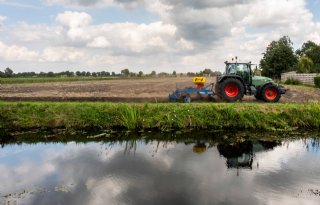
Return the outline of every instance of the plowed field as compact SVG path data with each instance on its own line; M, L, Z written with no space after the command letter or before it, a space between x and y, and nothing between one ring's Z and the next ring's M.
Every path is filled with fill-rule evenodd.
M167 102L169 93L177 88L175 87L181 88L194 86L190 77L179 77L175 78L160 78L138 79L124 79L114 80L92 81L65 82L47 83L12 84L4 85L0 85L0 100L19 101L33 100L38 101L101 101L124 102ZM297 103L316 102L320 102L320 89L310 87L298 86L285 86L289 89L285 95L281 98L280 102ZM252 96L247 96L242 100L255 102L257 100ZM209 78L206 82L214 82L215 78ZM220 101L216 97L214 101Z

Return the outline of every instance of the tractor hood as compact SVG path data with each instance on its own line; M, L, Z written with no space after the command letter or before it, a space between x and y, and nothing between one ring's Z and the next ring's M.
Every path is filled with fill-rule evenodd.
M253 76L252 79L252 84L257 87L258 86L260 86L264 84L269 82L273 82L271 78L260 76Z

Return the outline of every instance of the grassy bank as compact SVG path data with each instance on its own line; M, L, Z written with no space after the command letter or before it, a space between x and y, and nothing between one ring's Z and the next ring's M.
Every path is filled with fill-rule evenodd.
M162 130L194 128L215 129L241 129L264 130L294 130L300 128L320 128L320 104L304 104L300 105L294 104L237 103L233 104L212 103L186 104L135 104L113 103L65 102L17 102L13 103L5 102L0 102L0 128L8 130L49 129L59 128L82 129L89 129L93 128L100 129L127 129L131 130L154 129Z

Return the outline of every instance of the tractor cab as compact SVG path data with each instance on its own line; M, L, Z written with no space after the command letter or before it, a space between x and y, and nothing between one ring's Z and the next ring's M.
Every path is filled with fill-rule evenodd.
M251 62L247 63L230 62L226 61L225 63L226 65L225 75L231 75L240 76L243 80L245 84L250 85L252 84L252 77Z

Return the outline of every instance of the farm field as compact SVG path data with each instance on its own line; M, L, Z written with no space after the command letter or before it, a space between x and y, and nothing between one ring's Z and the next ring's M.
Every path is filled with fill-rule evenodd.
M177 88L175 87L181 88L194 86L191 77L174 77L169 78L157 78L135 79L122 79L95 81L58 82L33 83L15 84L4 84L0 85L0 100L17 101L26 101L30 100L41 101L100 101L123 102L167 102L169 93ZM282 96L280 102L285 103L297 103L320 102L320 89L311 87L286 85L284 86L289 89L286 94ZM248 102L256 102L257 100L252 96L245 96L243 101ZM215 82L215 77L207 78L207 82ZM214 101L220 101L216 97Z

